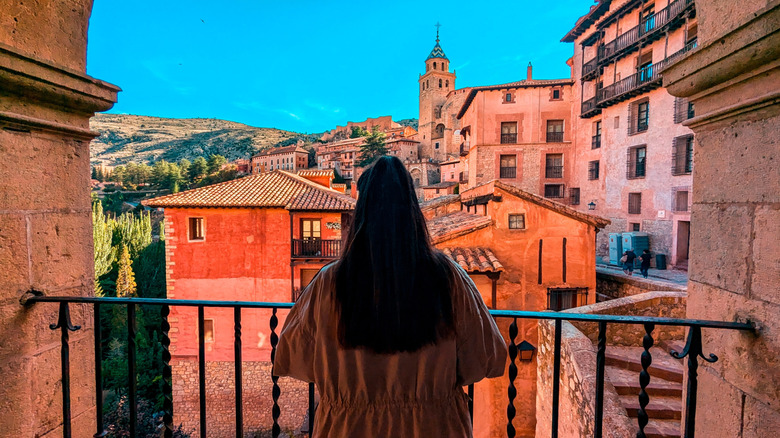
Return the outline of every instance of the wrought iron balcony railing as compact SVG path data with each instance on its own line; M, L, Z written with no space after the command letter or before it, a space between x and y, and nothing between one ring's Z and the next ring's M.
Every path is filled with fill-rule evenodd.
M516 167L500 167L500 178L516 178L516 171L517 171Z
M597 55L592 59L584 63L581 76L584 81L594 78L599 66L606 64L615 59L636 49L640 40L647 42L660 38L665 30L681 25L686 11L694 4L694 0L676 0L664 8L652 15L643 19L641 23L618 36L610 42L600 45L597 49Z
M563 177L563 165L547 165L545 168L545 178L550 179L557 179Z
M341 254L341 240L311 239L292 239L292 258L338 258Z
M205 308L233 308L234 322L235 422L236 436L243 437L242 309L271 309L269 321L271 354L270 359L274 361L278 339L278 309L290 309L294 303L248 302L168 299L44 296L39 293L26 293L21 300L22 305L27 306L55 303L59 305L58 321L49 328L61 331L61 382L63 437L72 437L71 417L69 333L80 329L79 325L73 325L70 317L69 304L92 305L93 321L81 321L94 327L101 327L101 306L125 306L127 319L129 436L134 437L137 429L136 382L138 367L136 360L136 309L141 305L159 307L161 318L161 342L164 367L161 371L163 404L161 436L171 438L174 430L173 415L172 375L168 316L172 306L198 308L198 356L199 430L201 438L209 436L206 411ZM648 369L652 361L650 347L654 344L653 333L656 326L688 327L688 336L683 352L671 352L672 356L679 359L687 357L687 387L684 424L685 436L693 436L695 429L698 357L710 362L718 361L717 355L703 355L702 329L754 331L754 327L747 323L637 316L498 310L490 310L492 317L510 321L508 345L509 366L508 383L507 436L514 437L514 400L517 395L515 380L518 374L518 319L554 320L552 408L551 427L553 437L558 435L561 368L562 321L592 322L598 324L594 425L594 437L602 437L606 356L606 340L608 325L643 325L645 334L641 341L645 348L641 355L641 362L638 424L640 429L636 437L645 437L644 429L648 419L646 408L649 402L649 396L646 391L650 378ZM102 363L103 357L101 330L94 330L94 347L96 418L96 436L104 436ZM267 383L272 386L272 437L281 435L279 400L282 392L276 376ZM308 386L308 422L311 431L315 415L314 386L311 382ZM468 389L471 396L474 389L472 384ZM470 411L473 416L473 406L469 404Z
M563 142L564 138L564 132L547 132L546 135L546 142L550 143L553 142Z
M515 133L502 133L501 136L500 140L501 144L516 144L517 142L517 134Z

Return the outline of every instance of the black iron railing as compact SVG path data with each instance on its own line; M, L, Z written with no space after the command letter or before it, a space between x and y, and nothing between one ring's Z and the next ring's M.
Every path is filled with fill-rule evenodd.
M501 144L516 144L517 142L517 134L515 133L502 133L501 136L500 140Z
M500 178L516 178L516 167L500 167Z
M125 306L128 319L128 348L129 436L136 436L137 409L135 405L137 365L135 361L135 319L137 306L156 306L160 308L164 368L162 373L163 410L161 436L170 438L174 435L173 416L172 376L168 317L172 306L193 307L198 309L199 432L201 437L209 437L206 410L204 308L232 308L234 317L235 424L237 437L243 437L242 338L242 309L271 309L269 321L271 354L270 359L274 361L279 338L277 333L278 323L277 310L291 308L294 303L252 302L134 298L78 297L44 296L39 292L27 292L20 301L28 307L38 303L55 303L59 305L58 323L50 325L51 330L61 330L62 416L64 438L72 438L71 420L69 332L79 330L80 326L71 324L69 304L92 305L94 318L93 327L101 327L100 306ZM693 436L695 426L698 356L709 362L715 362L718 358L711 354L706 358L702 351L702 328L753 331L753 325L746 323L653 317L502 310L490 310L492 317L510 319L508 351L510 359L508 377L507 437L514 437L516 433L513 423L515 412L513 402L517 394L515 380L518 374L517 360L518 352L518 319L553 320L555 325L551 428L553 438L558 436L561 363L562 321L594 322L598 324L597 368L595 393L594 436L600 438L602 434L606 358L606 332L609 324L642 324L646 332L642 340L645 348L641 356L641 362L638 425L637 437L645 437L644 429L648 422L646 409L650 398L645 390L650 380L648 369L652 360L650 349L654 341L652 335L655 326L676 326L689 328L686 344L682 352L671 351L671 356L681 359L687 357L687 389L684 425L685 436ZM100 331L96 329L94 342L96 419L96 437L104 435L101 363L103 355ZM282 393L276 376L269 383L272 387L272 437L281 435L279 399ZM315 415L314 384L308 384L308 427L312 430ZM473 396L473 385L467 391Z
M547 165L545 169L545 178L550 179L557 179L563 177L563 165Z
M546 142L563 142L564 137L564 133L562 131L560 132L547 132L546 135Z
M297 258L338 258L341 254L341 240L311 239L292 239L292 257Z

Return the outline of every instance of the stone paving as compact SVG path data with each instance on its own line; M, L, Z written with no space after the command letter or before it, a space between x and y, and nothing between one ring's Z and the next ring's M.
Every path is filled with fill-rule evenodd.
M686 271L672 269L660 270L651 268L648 272L648 279L658 281L673 283L677 285L687 286L688 280L688 272ZM597 271L613 274L622 274L622 269L618 266L599 263L597 266ZM638 269L634 269L633 279L644 280L644 279Z

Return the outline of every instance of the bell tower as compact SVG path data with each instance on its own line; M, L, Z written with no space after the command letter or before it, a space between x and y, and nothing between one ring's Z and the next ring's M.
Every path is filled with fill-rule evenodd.
M418 139L420 143L420 157L424 159L432 158L436 161L441 161L447 158L446 150L450 150L444 142L451 141L453 120L448 120L446 111L441 111L446 102L448 93L455 89L456 74L449 72L449 61L440 44L439 29L441 25L437 23L436 43L425 61L425 72L419 76L419 108Z

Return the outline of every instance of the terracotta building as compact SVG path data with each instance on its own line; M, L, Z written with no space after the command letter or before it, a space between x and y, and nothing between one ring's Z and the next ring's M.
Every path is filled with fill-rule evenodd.
M145 205L165 209L167 284L168 298L185 299L284 302L294 301L300 290L308 284L321 267L339 257L355 200L321 184L323 176L312 172L305 173L310 179L280 169L265 173L148 200ZM188 382L197 374L197 309L174 307L171 312L171 343L173 378L173 393L177 423L183 422L186 428L196 428L198 419L197 388ZM246 420L246 430L255 430L270 423L270 352L268 320L271 311L247 310L244 319L244 367L258 376L244 381L245 400L257 407ZM233 336L233 315L231 309L210 308L205 311L207 378L221 387L232 384ZM208 398L208 415L209 429L213 436L228 436L235 425L230 415L222 415L233 410L232 391L215 391ZM294 428L300 426L307 401L306 385L291 383L285 389L289 416L283 419L287 427ZM287 313L280 312L281 323Z
M691 220L693 158L695 146L693 132L681 123L695 116L694 105L686 99L673 97L661 86L664 68L697 46L698 22L694 0L622 1L601 0L564 36L563 41L574 43L574 56L572 60L575 129L574 146L576 157L572 171L571 203L583 209L592 202L598 214L610 218L612 225L599 236L598 255L607 256L609 233L636 231L649 233L651 252L669 255L671 264L687 268Z
M527 79L507 84L471 88L457 116L461 124L461 135L464 140L460 148L461 166L463 173L463 188L468 188L496 179L515 184L527 191L553 199L563 200L572 178L574 157L572 142L574 135L571 116L572 92L572 79L536 80L532 78L532 68L529 64Z
M355 163L360 152L360 146L364 141L362 137L357 138L349 138L342 140L334 141L317 146L317 150L316 154L317 160L317 168L322 170L329 169L339 173L344 179L351 179L354 177Z
M367 131L371 131L376 126L389 138L409 137L414 135L417 131L413 128L409 126L405 126L393 121L391 116L383 116L375 118L368 118L362 122L349 122L344 126L338 126L334 129L327 132L322 135L321 140L327 142L343 140L349 138L352 132L352 127L359 127Z
M422 205L434 244L455 260L467 271L478 287L486 304L491 308L534 311L566 309L596 302L595 241L598 231L608 225L608 220L580 212L567 206L528 192L513 184L494 180L465 191L459 195L444 196ZM500 378L479 382L475 389L475 436L504 436L506 425L503 413L506 409L506 379ZM531 361L518 363L517 392L524 395L515 401L517 436L534 436L535 420L536 362L536 355ZM519 344L523 341L534 347L538 345L537 320L519 320ZM507 334L509 322L498 320L503 333Z
M251 158L250 170L252 174L256 174L279 169L295 172L300 169L304 169L308 168L308 152L298 145L273 148L268 149L256 155Z

